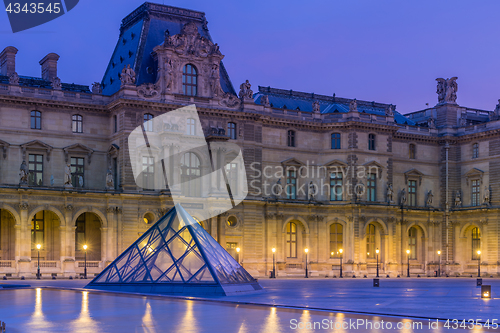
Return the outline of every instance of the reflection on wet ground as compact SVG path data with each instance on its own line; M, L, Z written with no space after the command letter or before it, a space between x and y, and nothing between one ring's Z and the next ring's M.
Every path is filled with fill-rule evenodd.
M148 296L149 297L101 293L90 291L79 291L35 288L18 290L0 290L0 320L5 321L7 325L7 332L155 332L322 332L365 332L369 331L384 332L442 332L447 331L460 332L463 328L446 329L443 322L430 321L426 319L408 319L377 316L370 316L272 307L268 306L226 304L213 301L197 301ZM500 330L482 329L476 326L471 331L476 332Z

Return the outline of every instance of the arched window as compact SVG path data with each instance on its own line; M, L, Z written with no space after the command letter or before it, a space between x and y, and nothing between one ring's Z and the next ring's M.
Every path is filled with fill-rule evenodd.
M330 227L330 256L333 257L339 257L340 255L339 250L343 248L343 226L339 223L333 223Z
M375 134L369 134L368 139L368 149L371 150L375 150Z
M196 68L192 65L188 64L184 66L183 71L182 81L183 93L184 95L193 96L197 96L197 72Z
M153 130L153 123L151 120L155 117L151 114L149 113L145 113L147 114L144 114L144 127L145 131L150 132L154 131Z
M295 131L291 130L289 130L288 133L287 141L287 145L290 147L295 147Z
M83 117L80 115L77 114L72 116L72 132L75 133L83 133Z
M297 258L297 226L294 222L289 222L287 225L286 238L287 245L286 250L287 254L287 258Z
M186 134L189 135L195 135L195 119L191 118L189 118L187 119L187 123Z
M367 239L366 243L368 245L366 246L367 252L367 258L375 258L376 240L376 228L374 224L370 224L368 225L367 234Z
M410 144L409 147L409 159L415 159L416 157L416 145L414 144Z
M234 140L237 139L236 124L237 123L229 122L228 125L228 132L229 138Z
M41 129L41 112L39 111L31 111L31 129Z
M342 173L340 172L337 173L333 172L330 175L330 200L333 201L342 201L343 186L343 182Z
M481 248L481 238L480 231L478 227L474 227L472 230L471 234L472 238L472 260L476 260L480 259L480 255L477 253Z
M417 230L415 227L411 227L409 230L408 238L409 237L408 243L410 252L409 257L410 255L410 259L417 259Z
M472 158L474 159L479 157L479 143L474 143L472 146Z
M341 149L341 138L340 133L335 133L331 134L331 149Z
M181 161L181 188L182 194L186 196L197 197L201 196L201 167L199 158L193 153L187 153L182 156Z

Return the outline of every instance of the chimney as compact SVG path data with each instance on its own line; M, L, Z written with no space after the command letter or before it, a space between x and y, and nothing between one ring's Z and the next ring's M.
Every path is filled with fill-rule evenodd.
M60 57L56 54L54 53L50 53L44 57L39 63L41 66L42 75L42 79L49 81L52 81L53 78L57 77L57 62Z
M15 71L15 58L18 51L18 49L12 46L7 46L0 54L0 74L5 76L9 76L13 74Z

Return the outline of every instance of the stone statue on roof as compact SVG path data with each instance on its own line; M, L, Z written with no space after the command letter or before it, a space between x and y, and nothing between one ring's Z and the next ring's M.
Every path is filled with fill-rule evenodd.
M265 107L270 107L270 104L268 95L263 95L261 98L261 105L263 105Z
M428 126L429 128L433 128L437 127L435 125L435 119L431 116L432 117L428 118Z
M394 105L390 104L386 109L385 111L385 115L388 116L394 116Z
M126 66L125 65L121 73L120 78L122 85L133 84L135 84L136 76L136 75L135 71L131 68L130 64Z
M313 112L319 113L320 111L320 105L318 101L314 101L312 104L312 108Z
M499 99L494 111L489 113L489 119L490 121L494 120L498 120L500 117L500 99Z
M359 111L357 109L357 103L356 99L353 99L350 103L349 108L349 112L355 112Z
M19 85L19 77L17 73L18 72L15 72L11 74L9 78L9 84L12 85Z
M240 85L240 89L239 96L241 99L253 99L253 91L249 88L251 88L251 83L250 85L249 80L246 80L245 82Z
M440 78L436 78L437 83L437 87L438 101L440 103L456 103L457 94L458 86L456 81L459 77L453 77L448 79Z

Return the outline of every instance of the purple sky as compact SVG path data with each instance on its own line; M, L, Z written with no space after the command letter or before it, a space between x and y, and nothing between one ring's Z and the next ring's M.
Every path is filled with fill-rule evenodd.
M406 1L395 0L249 1L166 0L164 4L206 12L210 33L225 57L224 62L236 89L245 79L249 79L256 91L258 85L316 93L341 97L396 104L398 111L405 113L422 109L437 102L435 78L458 76L458 104L469 107L492 110L500 97L497 80L500 76L498 14L500 10L500 0L466 1L459 0L449 1L421 0ZM9 45L19 48L16 70L20 75L41 76L38 61L51 51L59 54L59 76L63 82L86 84L101 80L117 41L121 19L144 2L140 0L82 0L73 10L58 19L24 32L12 34L6 13L0 13L0 50Z

